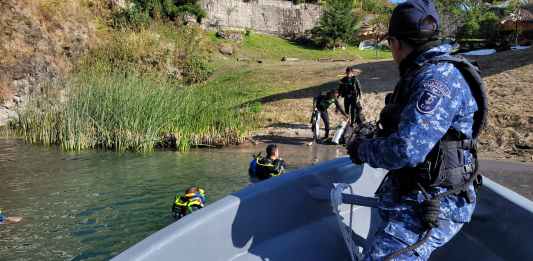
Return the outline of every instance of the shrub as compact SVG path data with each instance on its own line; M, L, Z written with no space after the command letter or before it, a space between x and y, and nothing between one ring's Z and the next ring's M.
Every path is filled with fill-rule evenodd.
M207 15L206 11L201 8L201 6L196 3L194 4L189 3L178 7L176 11L177 15L190 14L194 15L199 23L203 20L202 19L206 17Z
M325 5L323 14L320 18L319 24L317 27L313 28L311 32L314 40L317 45L330 48L335 47L343 42L346 43L351 42L358 29L357 24L358 22L356 17L353 13L353 0L328 0Z
M191 84L203 82L212 74L213 70L209 63L211 48L206 34L199 27L182 27L178 30L169 30L169 26L155 24L152 28L135 31L129 30L113 33L110 38L98 47L91 50L89 54L81 60L80 68L97 68L101 71L132 71L143 74L157 74L161 76L171 76L175 78L181 76L175 72L180 72L184 83Z
M142 10L138 5L134 5L129 8L115 12L112 17L112 26L116 28L131 27L140 27L148 24L150 20L150 16L146 10Z
M183 79L187 84L191 84L203 82L207 80L209 76L213 73L213 69L210 65L208 59L202 56L195 55L191 55L183 64L182 68L183 72Z
M189 1L161 0L132 0L133 5L126 9L117 11L113 16L112 23L114 27L137 27L145 25L152 19L159 20L163 19L174 20L187 14L195 15L199 23L207 14L195 0Z

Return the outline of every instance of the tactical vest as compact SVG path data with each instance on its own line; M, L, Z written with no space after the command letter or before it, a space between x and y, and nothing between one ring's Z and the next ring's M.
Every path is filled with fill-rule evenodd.
M426 188L439 186L448 188L453 191L465 191L468 185L476 179L478 167L477 156L477 139L482 129L485 125L488 109L485 87L478 68L461 56L440 56L426 61L411 68L400 81L395 88L394 92L386 97L386 105L380 116L379 124L381 128L377 135L385 137L398 130L400 115L407 104L412 92L412 86L415 76L427 66L443 62L452 63L461 73L470 88L471 92L477 103L478 109L474 115L472 139L467 138L463 133L451 128L447 132L426 157L424 162L414 167L407 167L392 171L391 175L397 179L402 191L409 192L418 189L420 185ZM464 164L464 150L470 151L473 157L473 164Z
M275 176L279 176L283 174L284 170L284 161L280 159L272 160L266 157L264 158L256 158L255 177L261 180L265 180L271 177Z

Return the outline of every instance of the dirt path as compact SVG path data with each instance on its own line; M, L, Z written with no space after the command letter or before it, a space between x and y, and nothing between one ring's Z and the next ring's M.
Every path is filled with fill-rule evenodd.
M253 134L255 140L267 142L287 142L303 144L311 140L311 134L309 120L312 109L312 98L323 91L337 87L337 83L346 66L352 66L361 71L359 77L363 87L363 110L366 120L375 121L383 106L385 93L392 91L398 78L397 67L391 60L382 60L369 62L363 61L327 63L307 61L292 63L266 65L265 70L279 70L278 77L283 78L285 82L296 85L293 90L261 99L263 106L261 114L264 123L261 129ZM533 48L525 51L507 51L490 56L473 59L480 64L489 95L490 114L488 127L480 140L481 157L487 159L507 159L523 161L533 161ZM341 116L332 114L332 129L341 121Z

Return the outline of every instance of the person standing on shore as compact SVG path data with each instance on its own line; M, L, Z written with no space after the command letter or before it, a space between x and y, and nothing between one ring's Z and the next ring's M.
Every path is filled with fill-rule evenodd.
M350 114L350 121L352 125L355 123L360 126L363 122L362 115L362 108L360 102L361 97L362 93L361 90L361 85L359 81L355 75L353 68L347 66L345 73L347 74L340 81L338 90L339 94L344 100L344 111Z
M347 118L349 118L348 114L342 109L339 103L338 98L338 90L330 90L325 94L321 94L313 99L313 104L314 110L317 112L324 123L325 130L324 141L329 137L330 126L328 110L331 105L335 103L336 111L340 112Z

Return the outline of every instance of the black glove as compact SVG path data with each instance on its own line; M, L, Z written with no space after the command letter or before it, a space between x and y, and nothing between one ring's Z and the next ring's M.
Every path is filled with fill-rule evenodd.
M354 164L360 165L364 163L363 162L359 157L358 152L358 148L361 141L362 140L357 138L355 139L354 139L348 144L347 149L347 153L349 154L350 158Z
M427 227L430 228L438 227L439 225L440 202L440 200L436 199L430 199L432 200L427 200L423 201L421 205L422 209L422 220Z

